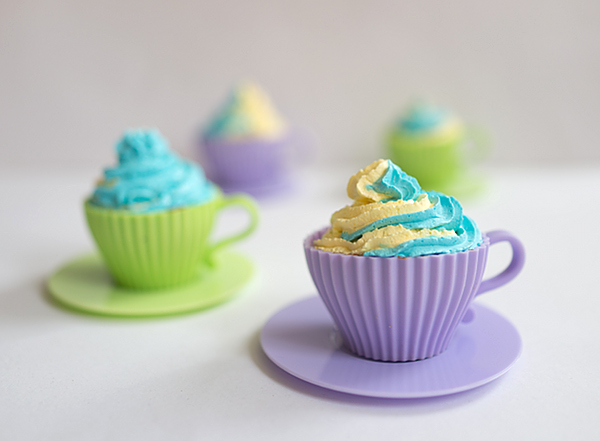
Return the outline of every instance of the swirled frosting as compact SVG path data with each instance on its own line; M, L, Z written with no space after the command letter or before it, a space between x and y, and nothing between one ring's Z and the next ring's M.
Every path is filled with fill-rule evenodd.
M417 101L410 106L404 115L402 115L396 123L393 131L394 135L411 139L420 138L432 138L438 140L442 140L460 138L463 134L464 126L461 120L449 111L432 105L424 101Z
M408 175L389 160L380 160L373 163L350 178L347 190L348 196L354 199L354 203L335 212L331 218L331 228L312 244L319 249L337 253L386 257L411 257L423 255L452 253L464 251L479 246L482 241L481 233L475 223L468 217L463 214L462 206L455 198L433 191L423 191L415 178Z
M104 176L97 185L90 201L93 205L114 209L124 209L136 213L145 213L154 212L203 203L213 198L217 192L216 186L206 179L202 170L196 165L181 158L170 150L168 143L157 130L147 130L138 129L127 131L116 146L119 163L116 167L104 169Z
M251 83L242 83L235 88L224 105L210 122L204 132L205 139L217 139L231 141L253 139L270 139L284 136L288 126L275 109L266 93L258 85Z

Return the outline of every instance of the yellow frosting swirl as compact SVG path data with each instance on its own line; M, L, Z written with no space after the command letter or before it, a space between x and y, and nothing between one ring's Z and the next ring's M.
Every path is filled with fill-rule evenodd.
M424 229L420 230L410 230L405 228L400 225L395 226L389 226L366 233L357 241L353 242L342 239L338 230L331 229L319 239L314 242L315 248L336 253L362 255L370 251L389 248L393 248L407 241L428 237L442 237L457 236L454 231Z

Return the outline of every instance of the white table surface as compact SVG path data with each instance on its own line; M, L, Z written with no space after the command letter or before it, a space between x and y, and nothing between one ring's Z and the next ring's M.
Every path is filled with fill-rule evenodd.
M349 202L344 193L346 181L355 169L308 170L299 175L304 182L292 196L262 201L262 223L256 235L236 248L253 259L258 269L255 280L231 302L202 312L174 317L132 320L104 318L75 313L53 305L46 297L44 285L50 274L70 259L94 249L80 206L99 171L46 172L3 170L0 179L0 440L186 440L190 439L297 440L321 439L572 440L596 439L600 431L600 260L596 252L600 247L600 167L563 169L490 169L490 189L480 199L464 202L465 209L483 230L508 229L523 240L528 254L524 271L514 282L477 300L508 317L521 333L525 350L516 365L500 379L471 391L440 398L413 400L396 400L356 397L311 386L276 368L261 351L258 335L267 318L291 302L316 294L304 260L301 240L311 231L327 224L331 213ZM499 270L509 258L508 246L498 245L492 249L489 271ZM240 223L234 213L223 215L221 232Z

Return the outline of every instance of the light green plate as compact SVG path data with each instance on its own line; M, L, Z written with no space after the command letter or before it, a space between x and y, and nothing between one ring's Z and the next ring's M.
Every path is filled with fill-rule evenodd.
M116 285L99 255L86 255L69 262L50 277L48 284L49 293L55 300L68 307L89 313L110 316L143 317L177 314L195 311L217 305L231 299L250 279L254 270L251 261L242 255L231 251L222 251L215 256L215 266L199 274L197 281L175 288L149 291L133 290Z

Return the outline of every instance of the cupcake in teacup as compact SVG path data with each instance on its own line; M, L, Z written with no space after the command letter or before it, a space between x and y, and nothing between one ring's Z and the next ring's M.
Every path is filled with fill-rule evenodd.
M201 138L201 155L207 171L211 178L227 192L234 191L241 191L260 196L277 193L290 187L291 157L291 148L297 144L298 132L293 130L273 105L269 97L257 84L250 82L242 82L233 89L226 101L204 128Z
M465 318L474 296L505 284L519 273L524 263L524 249L516 237L504 231L494 231L482 234L474 221L463 213L462 205L453 197L432 191L424 191L414 177L408 175L390 160L378 160L350 178L346 191L354 203L335 212L331 218L331 226L317 231L305 239L304 248L311 276L347 347L356 355L379 361L414 361L435 356L447 349L458 326ZM500 241L508 241L514 251L511 263L501 274L482 282L489 246Z
M389 157L407 173L416 178L424 189L440 191L455 195L469 195L479 190L483 182L481 177L473 173L473 166L487 155L489 146L488 134L483 128L467 124L455 112L423 100L419 100L412 103L394 122L388 131L386 139L386 149Z
M170 288L196 280L200 277L202 270L211 265L213 253L221 247L246 237L255 229L257 222L257 211L254 202L249 197L240 195L224 196L218 186L207 180L201 168L193 162L183 159L170 149L167 141L155 130L136 129L127 131L116 145L118 164L105 169L103 178L99 181L92 195L85 203L85 213L90 230L110 272L119 285L133 289L144 290ZM217 212L230 205L239 205L249 213L250 222L243 231L214 243L210 239Z

